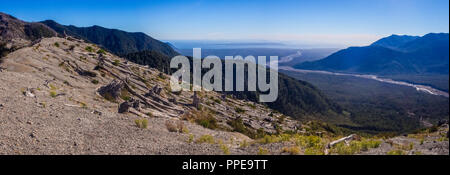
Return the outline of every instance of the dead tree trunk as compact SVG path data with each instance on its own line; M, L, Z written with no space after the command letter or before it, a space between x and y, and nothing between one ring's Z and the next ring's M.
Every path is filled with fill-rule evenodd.
M329 149L330 149L335 145L342 142L345 142L345 144L349 144L350 142L351 141L357 138L357 135L356 134L352 134L350 135L342 138L331 142L327 145L325 150L325 154L329 154Z
M114 80L107 85L105 86L100 87L98 90L99 94L105 98L109 100L113 100L113 101L117 100L120 96L122 88L124 88L124 83L120 81L118 81L114 79Z
M193 100L193 105L195 108L199 108L200 100L198 97L197 92L198 91L194 91Z

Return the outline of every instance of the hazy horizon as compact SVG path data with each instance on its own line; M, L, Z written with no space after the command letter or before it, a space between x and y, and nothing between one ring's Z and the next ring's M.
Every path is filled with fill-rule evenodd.
M222 41L241 42L263 42L281 43L294 46L325 47L333 47L362 46L367 45L379 39L393 34L422 36L428 33L449 33L448 0L392 0L364 1L354 0L332 1L328 0L308 1L293 1L289 0L279 1L207 1L201 0L179 1L175 0L161 1L108 1L102 0L93 2L84 0L76 1L66 1L62 3L56 3L52 0L34 1L25 0L19 2L7 1L3 2L0 11L14 16L23 20L35 22L50 19L65 25L74 25L83 27L95 25L123 30L131 32L143 32L157 39L164 41L213 41L217 43Z

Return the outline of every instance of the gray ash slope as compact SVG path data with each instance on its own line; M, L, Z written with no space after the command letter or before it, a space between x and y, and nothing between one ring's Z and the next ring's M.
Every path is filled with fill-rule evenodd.
M216 141L221 140L221 144L228 146L233 154L253 154L257 153L240 150L238 144L244 140L251 142L251 138L236 132L228 123L238 118L251 129L263 129L267 132L275 132L275 120L283 116L261 105L228 97L223 99L222 95L214 92L203 92L198 95L201 100L202 111L192 106L193 92L171 93L168 83L168 75L147 67L127 62L126 60L109 53L100 54L86 51L87 46L99 51L100 47L78 40L53 37L44 39L30 47L24 47L8 54L1 65L4 69L0 74L0 101L2 105L0 112L1 133L0 140L1 154L222 154L218 144L197 144L188 142L190 135L196 140L205 135L211 135ZM114 80L125 83L129 89L121 88L121 97L113 99L99 94L98 89L108 84ZM214 117L215 124L224 129L212 130L190 122L187 118L204 117ZM119 104L131 99L138 101L140 107L131 109L126 113L118 113ZM286 117L280 126L287 130L293 130L299 126L298 122ZM168 131L167 123L178 124L180 121L188 131L182 133ZM148 130L136 127L134 120L143 118L148 120ZM148 95L156 87L160 87L160 93ZM235 111L236 107L243 111Z

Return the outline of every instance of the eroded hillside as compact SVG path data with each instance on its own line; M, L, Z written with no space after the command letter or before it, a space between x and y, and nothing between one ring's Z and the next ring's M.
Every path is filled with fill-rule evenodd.
M137 153L150 154L215 154L223 152L214 145L190 144L188 140L194 141L203 136L211 136L232 148L231 139L236 145L246 139L250 142L250 137L232 131L245 128L242 132L255 138L259 128L260 133L275 133L277 128L285 130L295 130L300 124L263 106L250 102L238 100L212 92L198 92L199 106L193 105L194 94L190 92L172 93L168 85L169 81L168 76L154 69L134 64L106 52L94 45L71 38L66 39L53 37L43 39L30 47L23 48L9 54L3 58L0 91L1 141L2 153L33 154L94 154L98 153L133 154ZM115 81L123 86L117 90L118 96L99 93L101 88ZM138 128L135 123L136 119L148 121L147 129ZM133 105L123 113L119 113L118 107L129 103ZM170 132L172 125L181 132ZM277 120L283 119L283 124L277 124ZM240 153L239 149L230 152Z

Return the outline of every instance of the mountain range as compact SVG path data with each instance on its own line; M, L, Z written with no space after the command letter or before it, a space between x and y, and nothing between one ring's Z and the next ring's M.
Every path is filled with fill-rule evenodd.
M45 24L54 30L59 33L58 34L63 36L66 35L75 37L80 38L85 40L102 46L108 50L118 55L122 55L136 52L145 51L157 51L167 55L167 56L172 57L178 55L178 53L165 43L155 39L141 32L134 32L136 33L127 32L115 29L110 29L95 25L90 27L78 27L71 25L67 25L69 26L59 24L52 20L46 20L39 23Z
M5 56L7 53L30 44L41 38L46 37L52 37L57 35L57 33L47 26L41 23L33 23L25 22L14 17L10 15L0 12L0 57Z
M393 35L379 40L368 46L362 47L351 47L339 51L323 59L316 61L303 63L293 66L299 69L322 70L338 72L357 73L384 75L411 74L417 75L424 74L449 74L449 33L430 33L421 37L402 35L404 36Z

